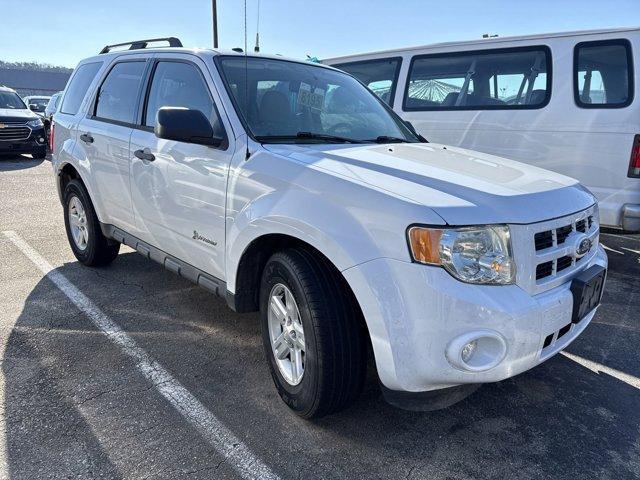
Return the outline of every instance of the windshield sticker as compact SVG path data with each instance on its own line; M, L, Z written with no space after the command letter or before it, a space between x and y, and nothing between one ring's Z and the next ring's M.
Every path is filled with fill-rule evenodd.
M297 101L298 107L306 107L318 110L321 110L324 104L325 94L325 90L316 87L312 93L311 86L303 82L301 82Z

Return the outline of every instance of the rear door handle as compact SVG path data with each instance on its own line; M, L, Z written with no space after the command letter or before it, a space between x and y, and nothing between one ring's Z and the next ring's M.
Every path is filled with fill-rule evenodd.
M94 142L94 138L88 133L85 133L80 135L80 139L84 142L89 144Z
M135 151L134 150L134 155L138 158L142 160L150 161L154 161L155 160L155 156L150 152L148 148L143 149L145 150L139 149Z

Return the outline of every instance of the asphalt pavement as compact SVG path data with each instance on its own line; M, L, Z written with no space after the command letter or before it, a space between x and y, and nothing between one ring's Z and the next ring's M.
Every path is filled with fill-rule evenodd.
M384 403L373 371L361 398L344 412L312 422L295 417L278 398L263 357L257 314L233 314L226 303L124 247L112 266L97 269L80 266L68 246L50 162L24 156L0 158L0 478L24 479L99 478L141 479L145 478L416 479L640 479L640 235L602 234L601 239L609 254L610 268L602 305L591 325L564 353L515 378L484 386L460 403L441 411L420 414L396 409Z

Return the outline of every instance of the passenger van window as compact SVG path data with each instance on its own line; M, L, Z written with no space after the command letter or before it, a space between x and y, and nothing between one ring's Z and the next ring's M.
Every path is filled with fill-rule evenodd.
M352 75L366 85L379 97L389 105L393 107L393 102L398 79L398 75L402 60L399 56L395 58L390 58L370 60L340 64L332 65L336 68L340 69Z
M207 118L211 119L216 133L222 133L222 127L207 86L201 73L195 65L182 62L160 61L156 66L149 93L146 110L145 121L145 126L155 126L157 113L159 109L166 106L175 107L182 107L201 111Z
M403 109L408 110L497 109L541 108L549 102L551 87L551 63L550 52L547 47L527 47L511 49L426 55L414 57L410 67Z
M577 105L583 108L620 108L630 104L633 96L633 76L630 43L626 40L613 40L611 41L585 42L577 45L574 54L574 94Z
M142 61L119 62L113 67L105 79L100 88L97 98L95 109L95 117L102 119L116 121L130 124L134 122L134 116L137 104L139 91L146 63Z
M101 62L85 63L78 67L75 71L66 91L60 110L61 113L75 115L78 111L89 87L103 63Z

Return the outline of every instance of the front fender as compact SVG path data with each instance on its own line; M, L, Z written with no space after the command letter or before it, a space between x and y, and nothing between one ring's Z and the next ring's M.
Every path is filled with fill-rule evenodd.
M353 214L342 206L335 205L326 199L302 190L290 190L280 191L274 190L250 203L229 222L227 230L227 259L226 268L227 288L234 294L236 290L236 276L241 257L251 243L264 235L279 234L290 236L309 244L321 252L341 271L357 264L382 255L379 247L372 235Z

